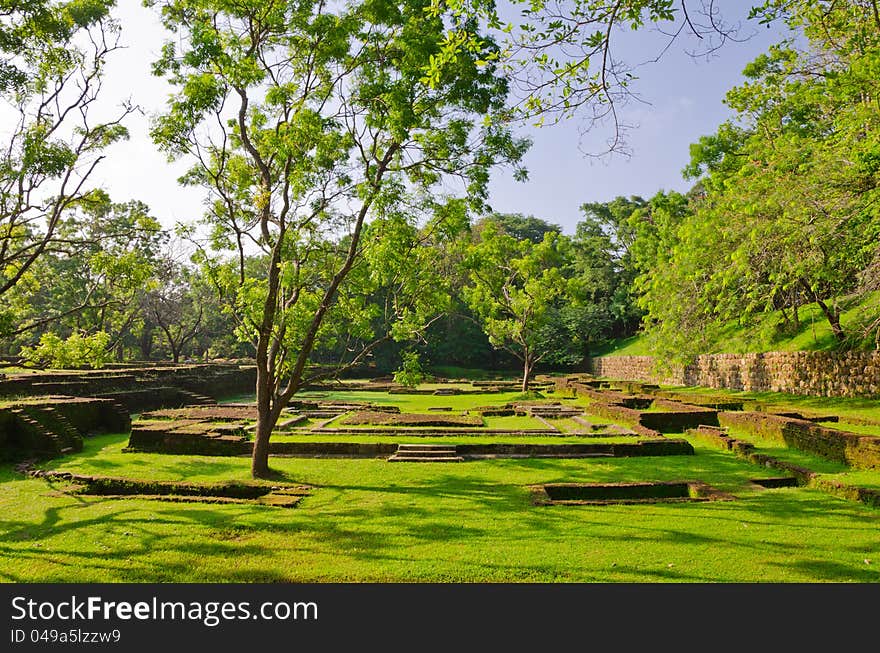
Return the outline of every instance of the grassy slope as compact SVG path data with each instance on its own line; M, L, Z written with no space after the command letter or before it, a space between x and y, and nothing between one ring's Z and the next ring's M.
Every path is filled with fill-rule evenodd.
M723 330L708 353L756 353L774 351L812 351L833 349L838 345L826 319L817 305L811 304L800 308L801 328L797 334L780 335L776 327L781 321L781 313L773 312L757 316L754 324L745 326L733 323ZM594 356L652 355L651 346L643 336L637 335L632 337L615 341L594 351ZM848 332L862 322L865 315L877 315L880 310L880 292L876 292L860 303L846 306L841 318L843 329Z
M806 488L758 490L749 485L750 478L779 475L694 441L696 456L564 460L506 459L449 464L389 464L381 460L272 459L288 481L314 485L313 493L295 510L243 505L179 504L136 499L119 500L64 494L60 485L15 474L9 466L0 467L0 579L8 581L171 581L448 581L763 582L880 581L880 511ZM84 452L49 462L46 467L77 472L160 480L211 481L248 478L249 459L121 453L126 435L89 437ZM527 485L550 482L604 482L700 479L738 496L733 502L628 506L535 507L530 504ZM879 484L880 472L842 472L862 478L865 484ZM399 396L391 398L424 407L425 397ZM438 406L454 397L432 397ZM830 466L823 473L842 473ZM489 398L476 396L480 406Z

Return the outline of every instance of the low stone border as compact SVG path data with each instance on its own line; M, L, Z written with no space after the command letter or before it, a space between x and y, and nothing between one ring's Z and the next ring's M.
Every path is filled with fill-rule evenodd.
M843 499L854 501L858 501L867 505L880 508L880 490L872 488L867 488L849 485L834 480L823 478L818 476L811 480L810 486Z
M683 439L659 438L661 439L621 443L528 444L504 442L494 443L449 445L458 455L472 459L500 457L568 457L609 456L616 457L690 455L694 453L692 445ZM297 457L384 458L397 451L398 443L302 442L269 442L270 455ZM252 442L238 442L222 437L208 437L193 435L179 435L163 439L162 450L143 451L130 446L122 451L129 453L143 452L182 455L240 456L252 454Z
M661 399L648 395L631 395L611 390L599 390L594 385L580 382L568 381L565 387L579 395L587 396L591 401L589 411L600 416L625 423L638 433L655 437L662 437L663 432L681 432L700 425L718 425L718 411L712 408L697 406ZM651 407L659 407L665 410L646 410Z
M818 455L829 460L864 469L880 469L880 437L858 434L819 425L813 421L763 412L720 412L719 417L720 426L740 428L756 436L772 441L781 442L801 450Z
M875 507L880 507L880 490L850 485L826 478L807 468L764 454L756 453L754 444L730 436L723 428L712 429L704 426L687 432L690 434L730 451L754 464L790 473L794 476L799 486L811 487L844 499L860 502Z
M295 507L313 488L303 485L271 485L245 482L203 483L163 481L147 481L124 478L80 475L67 472L33 470L28 474L32 477L68 482L78 486L76 494L98 496L109 498L134 498L186 502L227 503L252 503L277 507Z
M769 455L756 453L754 444L731 436L724 427L713 427L701 426L696 429L689 430L688 433L720 448L730 451L754 464L781 470L791 473L797 478L800 485L806 485L812 480L816 473L804 467L778 459Z
M693 447L685 440L663 438L656 440L647 440L639 442L626 443L554 444L511 444L507 443L487 444L457 444L454 451L466 459L501 457L531 457L536 458L559 457L589 457L594 456L627 457L684 455L694 455Z
M735 500L734 496L698 480L693 481L639 482L617 483L552 483L529 486L533 505L540 506L565 505L617 505L719 501L728 501Z

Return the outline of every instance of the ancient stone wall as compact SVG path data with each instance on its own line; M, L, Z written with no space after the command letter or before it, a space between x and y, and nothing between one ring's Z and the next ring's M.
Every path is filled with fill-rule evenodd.
M0 379L0 397L61 395L74 396L108 396L134 405L128 406L133 410L148 410L168 404L157 400L150 402L151 393L163 392L169 388L200 394L216 399L254 391L256 377L256 367L227 364L207 364L185 365L176 366L139 367L128 369L51 372L12 375ZM184 405L193 402L188 398L179 402L176 397L171 397L172 404ZM126 401L126 394L130 394L133 402ZM144 399L138 396L146 393Z
M771 391L818 396L864 397L880 398L880 352L773 352L753 354L716 354L700 356L689 366L658 371L654 356L611 356L591 359L591 371L594 375L608 378L661 383L671 385L722 388L754 392Z

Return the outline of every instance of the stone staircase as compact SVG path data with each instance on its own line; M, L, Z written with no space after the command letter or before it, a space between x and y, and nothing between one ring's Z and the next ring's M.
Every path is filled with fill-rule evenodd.
M131 417L129 412L121 402L113 400L109 404L108 410L114 417L118 428L121 432L126 431L130 431L131 427Z
M53 439L59 445L59 453L64 454L82 450L82 435L76 427L60 412L53 407L44 407L43 412L48 415L52 425L48 429Z
M184 390L179 391L186 397L188 405L194 405L209 406L217 405L217 401L211 397L190 391Z
M457 454L456 449L454 445L433 444L400 444L395 454L388 458L388 462L460 462L465 460Z
M576 407L550 404L551 405L531 405L517 406L517 409L525 411L533 417L555 419L569 418L582 415L584 411Z
M57 434L23 410L18 408L10 411L17 421L18 428L27 434L28 445L30 449L41 455L57 456L70 446Z

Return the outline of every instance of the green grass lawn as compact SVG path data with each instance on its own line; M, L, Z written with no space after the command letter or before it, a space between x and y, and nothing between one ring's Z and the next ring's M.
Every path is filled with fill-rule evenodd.
M588 432L589 428L573 419L567 418L560 419L549 419L548 422L561 431L566 433L573 432ZM592 418L584 414L581 418L582 419L589 422L593 422Z
M498 459L449 463L389 463L381 459L272 458L271 465L281 474L280 481L313 486L312 493L293 509L243 504L175 503L136 498L119 499L73 494L60 482L22 476L9 465L0 466L0 579L12 582L379 582L880 582L880 510L809 488L755 489L749 479L781 475L778 471L753 464L691 438L697 455L630 458L552 459ZM46 469L146 480L208 482L249 479L249 458L122 453L127 434L87 437L84 451L44 463ZM533 506L528 486L541 483L666 481L698 479L736 496L733 502L590 506ZM333 399L394 402L407 412L424 412L431 405L457 405L456 410L506 402L505 394L441 396L344 393ZM841 481L880 488L880 472L859 472L801 453L757 442L760 452L787 458ZM293 432L272 437L278 441L407 442L402 436L304 434ZM512 441L524 443L636 442L636 438L587 438L564 436L521 436ZM488 436L444 436L412 441L447 443L499 442Z
M851 424L844 421L838 422L819 422L823 426L843 430L850 432L877 437L880 437L880 425Z
M547 430L551 428L545 423L531 416L521 416L513 415L511 416L488 416L483 418L486 428L495 429L508 429L513 431L520 430L530 430L534 429Z
M170 503L140 499L121 500L64 494L56 484L15 474L8 465L0 469L0 579L16 582L203 582L258 581L665 582L877 582L880 578L880 511L809 489L754 490L747 479L777 474L698 444L696 456L571 460L515 459L443 464L387 463L381 460L273 459L273 465L290 481L315 486L312 494L293 510L256 506ZM249 459L121 453L126 435L88 438L85 452L50 462L46 467L83 473L157 480L213 481L248 478ZM689 480L699 479L736 494L737 501L639 506L532 506L525 486L536 483Z

